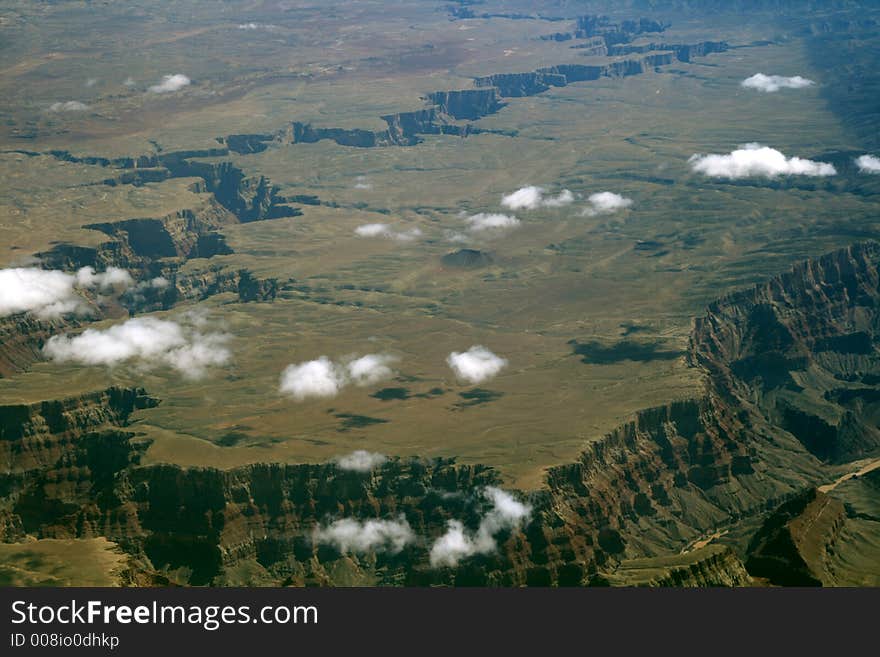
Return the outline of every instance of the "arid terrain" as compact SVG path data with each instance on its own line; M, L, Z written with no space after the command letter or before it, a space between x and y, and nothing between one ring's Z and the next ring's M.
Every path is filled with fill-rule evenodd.
M752 0L566 1L142 2L0 2L0 583L16 585L104 585L875 586L880 584L880 75L880 10L873 2Z

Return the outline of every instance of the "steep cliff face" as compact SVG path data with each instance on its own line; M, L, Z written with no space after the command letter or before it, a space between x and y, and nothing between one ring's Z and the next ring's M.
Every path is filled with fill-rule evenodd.
M282 286L276 278L258 278L246 269L229 269L220 264L193 271L180 272L181 259L170 258L159 260L150 259L142 252L136 254L129 244L129 235L120 226L131 227L129 222L107 225L120 240L95 249L73 249L63 245L46 254L45 263L51 267L72 271L87 265L103 269L110 266L122 267L130 271L138 282L113 301L111 316L123 309L131 315L170 309L179 303L200 301L217 294L236 293L240 302L273 301ZM51 336L75 330L91 321L102 317L107 308L96 304L92 301L91 316L68 316L44 320L27 313L22 313L0 318L0 377L8 377L25 370L33 363L43 358L42 348ZM225 242L212 240L218 233L210 232L192 242L189 257L206 258L224 252ZM177 248L178 243L169 237L168 248Z
M221 231L226 225L300 215L300 211L278 194L278 188L263 176L249 177L230 162L213 163L197 162L191 158L228 154L226 148L206 151L185 151L133 158L77 157L66 151L51 151L52 156L67 161L128 169L105 184L142 184L146 179L176 177L200 177L193 190L214 195L194 208L180 210L161 217L127 219L83 226L107 234L111 239L95 247L61 243L38 255L45 268L72 271L89 265L100 272L114 266L128 270L138 283L118 301L132 313L169 308L183 300L200 300L217 293L236 292L242 301L271 300L277 295L278 283L273 279L258 279L245 270L225 270L221 267L210 267L200 272L179 273L183 262L194 259L205 259L233 253ZM39 359L42 346L52 333L102 315L96 304L93 317L43 323L27 315L0 318L0 376L8 376ZM242 145L240 140L232 139L233 144Z
M732 587L753 585L753 581L735 552L727 546L712 545L686 554L648 559L640 559L623 562L613 573L599 576L609 584L616 586L665 587Z
M21 540L26 533L39 532L39 522L48 514L56 516L75 514L84 506L96 503L98 485L105 489L112 483L113 475L136 460L138 451L129 442L130 434L114 428L125 426L132 411L153 406L159 402L140 389L115 387L74 398L23 405L0 406L0 463L5 464L0 474L0 535L7 541Z
M768 422L790 432L817 458L832 462L849 461L880 450L880 434L877 427L878 395L876 386L880 379L880 364L876 358L880 321L880 278L878 274L880 247L875 241L856 245L795 266L791 271L753 289L722 299L709 307L707 315L696 321L692 340L691 359L707 370L717 388L742 403L756 399L756 409Z
M500 97L518 97L535 95L546 92L552 87L562 87L574 83L597 80L604 77L616 78L639 75L652 71L658 67L671 64L674 60L689 61L693 57L706 55L716 52L724 52L727 48L727 44L707 42L688 46L648 47L640 47L632 52L658 52L634 59L620 60L601 65L564 64L540 69L532 72L499 74L475 78L475 85L482 88L489 87L497 89Z
M275 299L280 288L278 280L274 278L258 278L246 269L228 269L219 264L194 272L181 273L174 267L162 270L162 277L165 282L162 286L146 285L138 286L126 293L121 300L123 306L132 314L170 309L178 303L204 300L213 295L231 292L237 294L240 302L271 301Z
M475 78L474 82L477 87L488 87L495 88L502 97L520 97L536 95L545 92L554 86L558 87L565 86L567 82L565 76L547 70L521 73L497 74Z
M241 223L292 216L300 214L296 208L286 205L286 200L278 194L278 187L263 176L247 177L242 170L230 162L209 163L192 160L184 154L174 153L162 157L162 162L174 177L199 177L204 181L204 190L213 194L217 202L236 217Z
M183 210L158 218L131 219L108 223L91 224L85 227L100 231L114 238L118 245L114 247L116 263L121 252L130 265L142 259L148 263L161 258L204 258L231 253L218 231L223 225L235 222L235 217L217 205L210 204L199 211Z
M278 583L291 578L301 581L320 581L349 558L330 546L317 546L311 538L316 523L342 517L405 517L415 533L441 533L450 517L479 522L471 492L499 482L496 472L481 466L456 466L452 460L392 460L371 473L347 472L332 464L316 465L259 464L226 470L165 465L137 466L144 446L123 430L131 411L158 403L140 390L111 389L80 398L23 406L0 408L0 423L7 429L0 436L1 458L11 465L0 477L0 531L6 541L21 540L27 534L42 538L70 538L113 537L141 567L144 580L192 584L223 583L239 565L247 563L264 570L266 580ZM421 544L402 554L379 556L362 569L387 582L403 582L409 567L425 550Z
M670 51L676 60L682 62L690 62L696 57L702 57L712 54L726 52L730 46L725 42L706 41L694 44L668 44L618 45L609 49L609 56L624 56L634 54L641 54L658 51Z
M441 91L430 93L427 98L429 102L438 107L441 112L456 119L476 120L494 113L500 109L501 105L495 91L491 89L473 89L475 90Z
M810 489L779 508L769 517L753 538L748 550L749 555L746 567L752 575L763 578L775 585L786 586L820 586L824 584L833 584L833 575L827 562L846 520L846 514L843 503L814 489Z
M156 403L141 391L113 389L79 399L0 409L0 445L10 466L0 481L0 528L7 540L20 540L26 533L41 537L106 537L124 547L143 582L214 583L348 583L492 585L569 585L638 583L652 585L741 585L749 581L739 560L725 549L712 546L672 557L720 528L753 524L768 516L745 552L749 574L776 583L833 583L828 557L848 518L842 503L812 489L827 476L813 445L797 432L785 410L811 404L849 405L848 440L834 439L849 456L877 450L860 426L876 427L869 407L880 378L872 369L880 247L868 242L804 263L762 285L717 301L695 325L688 358L708 373L706 396L647 410L587 448L576 462L549 469L545 487L527 496L532 514L521 528L496 532L497 549L465 558L457 567L432 567L428 549L454 518L474 533L487 512L483 487L499 483L498 473L487 467L457 465L450 460L390 460L369 473L347 472L334 465L260 464L226 470L138 464L143 445L121 430L132 410ZM402 514L419 539L396 553L343 554L312 539L316 524L338 518L399 518Z
M7 377L26 368L41 357L41 350L46 341L54 334L77 327L79 323L75 318L44 320L39 319L27 313L17 313L0 319L0 378Z

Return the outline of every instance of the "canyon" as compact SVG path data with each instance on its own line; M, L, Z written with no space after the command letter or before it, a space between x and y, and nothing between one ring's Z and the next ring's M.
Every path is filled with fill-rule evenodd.
M418 536L437 537L454 517L475 528L486 505L479 491L500 482L499 472L490 467L457 465L452 459L392 459L370 472L343 471L336 464L292 465L265 463L222 469L139 464L149 446L137 437L136 411L161 403L140 389L110 389L66 400L0 408L0 444L12 468L3 476L1 525L6 542L28 537L61 539L105 537L128 554L125 581L146 584L308 584L358 582L411 585L742 585L760 581L776 585L835 583L834 543L851 518L843 502L815 489L829 478L829 467L875 452L879 446L870 429L853 431L852 427L874 426L871 403L864 403L880 379L872 378L873 359L852 347L854 328L865 332L855 343L875 344L880 298L880 245L870 241L803 263L766 283L718 300L695 323L687 358L706 375L706 396L640 412L635 419L588 446L577 462L548 469L544 487L525 495L535 510L524 528L499 533L497 552L465 559L457 568L430 568L425 543L414 543L398 553L345 554L311 539L316 524L334 517L392 518L402 514ZM803 415L817 419L804 399L827 399L839 416L818 445L797 432L805 418L792 425L781 398L794 387ZM819 369L835 394L792 383L800 372ZM751 540L720 547L728 531L751 526ZM685 547L713 530L722 537L686 551ZM856 390L855 397L840 394L840 390Z

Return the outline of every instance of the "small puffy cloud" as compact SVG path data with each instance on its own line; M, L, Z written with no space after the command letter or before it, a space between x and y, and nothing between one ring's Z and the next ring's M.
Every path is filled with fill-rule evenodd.
M352 359L345 363L333 362L326 356L299 364L290 364L281 374L280 392L292 396L297 402L312 398L328 398L336 395L349 384L364 386L372 385L393 375L390 365L395 361L394 357L384 354L368 354L368 355Z
M496 487L487 487L484 492L485 496L492 502L493 507L484 517L481 523L478 534L483 534L490 537L503 530L510 530L519 527L529 516L532 510L530 506L519 501L510 494Z
M411 241L423 235L420 229L415 228L405 231L394 231L388 224L382 223L372 223L359 226L355 230L355 234L360 237L371 238L378 237L400 241Z
M447 524L447 531L435 541L430 550L429 558L431 566L436 567L446 566L453 567L457 565L459 561L476 553L476 547L472 538L466 534L464 526L459 520L449 520Z
M150 86L148 90L153 93L167 93L177 91L191 84L190 78L183 74L178 73L163 76L160 82L155 85Z
M511 210L526 209L536 209L542 207L559 207L570 204L574 201L574 196L570 190L564 189L556 196L547 195L544 188L537 186L526 186L502 197L501 205Z
M271 30L278 27L272 24L266 24L254 22L249 22L237 25L238 29L243 30L247 30L251 31L258 30Z
M96 273L93 267L86 266L76 272L77 285L88 288L97 287L104 291L116 288L121 288L126 289L134 285L134 281L127 270L116 267L109 267L104 273Z
M590 195L588 198L589 205L580 213L584 216L596 216L604 214L611 214L624 209L632 205L633 200L612 192L605 191Z
M166 288L171 284L169 280L161 276L139 282L135 285L128 288L125 293L125 297L130 303L139 304L143 303L147 301L148 295L155 294L154 290L162 290Z
M395 357L385 354L369 354L362 357L354 359L348 363L346 367L349 380L356 385L361 386L365 386L372 385L393 376L393 372L390 366L395 360Z
M483 346L475 345L465 352L451 352L447 358L447 363L458 378L473 384L480 383L494 377L508 364L507 360L496 355Z
M104 330L88 329L77 336L52 336L42 350L48 358L61 362L74 362L86 365L102 365L111 367L128 363L142 370L148 370L158 366L171 367L190 379L201 378L209 367L225 365L232 356L226 345L229 336L221 333L203 333L196 318L184 318L184 323L150 317L132 319Z
M85 267L72 274L56 270L44 270L36 268L13 268L0 270L0 316L23 312L31 312L42 318L49 318L71 313L88 313L88 306L77 290L97 288L104 292L115 289L128 289L134 282L127 270L111 267L101 273L96 273L92 267Z
M94 87L97 84L98 80L97 78L90 78L86 80L85 85L88 88Z
M280 388L281 392L292 396L295 400L300 401L310 398L323 398L336 396L345 383L344 375L338 366L324 355L317 359L299 364L291 364L282 372Z
M798 175L818 177L836 175L837 171L833 165L795 157L788 158L778 150L755 143L749 143L728 154L695 154L689 160L693 171L712 177L734 179L753 177L774 178L781 175L790 176Z
M373 186L368 180L365 176L358 176L355 183L354 188L360 190L369 190L373 188Z
M514 228L520 224L519 220L514 216L496 213L480 213L466 217L465 221L468 225L468 230L472 232L497 231Z
M856 163L861 173L880 174L880 158L867 154L866 154L856 158Z
M433 543L429 556L430 564L435 567L442 566L454 567L464 558L477 554L489 554L497 548L495 537L499 532L517 529L531 516L532 507L521 502L505 491L494 487L488 487L483 490L485 496L492 504L492 508L484 515L476 532L470 534L459 520L450 520L447 525L447 531Z
M758 73L740 82L741 86L767 93L773 93L783 89L799 89L815 85L814 81L798 76L788 77L776 75L766 75L762 73Z
M129 76L123 82L124 86L130 87L135 85L136 83L133 77Z
M335 460L337 467L343 470L359 472L368 472L386 462L387 458L383 454L361 450L357 450Z
M463 233L455 231L446 230L444 232L444 236L447 241L454 243L466 243L471 241L470 237Z
M382 223L372 223L368 224L362 225L355 229L355 234L362 237L386 237L390 232L390 228L388 224Z
M337 520L328 525L315 527L313 538L316 543L329 544L334 546L343 554L387 551L393 553L398 553L415 540L415 535L405 517L401 515L397 520L372 519L364 521L348 518Z
M84 111L89 109L89 106L79 101L68 101L64 102L56 102L49 106L49 111L54 112L65 112Z

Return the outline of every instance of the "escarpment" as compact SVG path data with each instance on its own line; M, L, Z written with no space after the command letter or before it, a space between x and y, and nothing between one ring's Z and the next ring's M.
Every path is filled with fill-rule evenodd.
M718 545L711 545L704 548L680 555L653 558L637 559L624 562L611 574L601 575L599 581L616 586L665 587L726 587L749 586L754 583L739 558L730 547Z
M235 293L240 302L273 301L282 287L277 278L258 278L246 269L230 269L218 264L204 269L183 273L175 268L163 270L161 278L146 281L127 291L121 298L122 305L132 314L169 309L181 302L196 302L221 293Z
M277 295L278 283L276 279L258 279L245 269L229 270L217 266L195 271L180 272L186 261L232 254L222 231L227 225L300 215L300 211L279 194L279 189L263 176L247 177L242 170L229 162L211 163L192 161L193 157L206 157L229 153L225 150L176 152L136 158L75 157L66 151L50 151L51 155L61 160L98 166L127 168L121 175L104 182L108 184L143 183L141 173L151 171L150 178L189 177L201 178L192 190L213 195L195 207L179 210L160 217L131 218L87 225L83 227L102 232L111 239L93 247L66 243L55 244L50 250L36 254L45 268L72 272L88 266L100 272L114 266L127 270L137 282L117 302L131 313L169 308L181 301L200 300L221 292L236 292L241 301L272 300ZM103 309L93 303L93 316L76 319L67 316L62 320L42 321L29 315L0 318L0 377L23 370L40 358L41 349L50 335L100 316Z
M10 376L25 369L32 363L39 359L42 347L51 336L66 329L75 327L80 323L74 318L66 318L40 319L28 313L19 313L0 318L0 378Z
M880 245L869 241L794 266L791 271L749 290L725 298L711 305L706 315L696 320L692 339L691 360L708 372L716 389L741 403L755 399L754 408L768 423L780 427L797 438L807 450L821 460L835 463L849 461L880 450L880 435L875 420L880 365L876 356L880 323L880 278L878 272Z
M695 57L703 57L710 54L726 52L729 48L728 43L721 41L706 41L694 44L657 44L653 43L642 45L619 45L611 47L608 54L612 56L624 56L634 54L642 54L657 51L670 51L676 60L682 62L690 62Z
M546 91L553 87L563 87L573 83L597 80L601 78L627 77L647 73L659 67L671 64L675 61L690 61L691 57L703 56L713 53L726 51L728 47L724 42L707 42L702 44L673 46L640 47L632 51L640 53L657 52L635 59L623 59L600 65L565 64L538 69L532 72L499 74L475 78L475 86L480 87L495 87L502 97L517 97L537 95Z
M786 586L817 586L834 583L833 571L827 562L846 519L843 503L814 489L809 489L776 510L765 522L752 539L748 552L747 570L754 576L763 578L775 585Z
M302 213L296 208L286 204L286 199L278 194L279 189L264 176L249 177L239 168L230 162L210 163L195 160L176 153L163 156L162 161L174 177L198 177L204 181L204 188L195 190L210 192L219 204L234 215L238 221L244 223L269 219L297 216Z
M199 211L183 210L158 218L131 219L115 222L92 224L84 227L102 232L114 238L113 245L102 246L100 256L105 261L97 262L100 255L96 254L96 264L105 265L109 251L118 266L124 261L127 266L145 270L155 259L168 258L204 258L231 253L222 236L218 231L223 225L236 220L219 206L210 204Z
M97 478L108 484L107 467L116 473L135 459L137 452L129 442L130 434L120 429L126 425L131 414L136 410L155 406L159 402L140 389L112 387L104 390L62 400L0 406L0 463L5 464L0 474L0 535L7 541L19 540L34 530L39 519L47 512L60 513L93 503L91 492Z
M237 583L314 584L349 583L491 585L746 585L755 577L770 583L833 583L835 542L850 521L843 503L814 489L831 477L813 445L805 441L782 408L808 410L806 393L853 415L846 426L859 440L837 442L860 455L872 450L868 409L880 378L871 370L880 248L868 242L802 263L764 284L717 301L695 325L688 358L707 373L706 396L649 409L586 448L577 461L549 469L544 487L525 496L532 512L522 526L494 533L495 549L467 557L454 567L430 565L429 548L454 519L474 533L488 510L483 488L499 484L499 473L488 467L459 465L450 460L389 459L370 473L344 471L335 465L254 464L225 470L139 464L144 445L123 429L131 410L156 403L141 391L107 391L79 400L2 409L2 444L11 466L3 481L2 525L5 538L105 536L125 549L144 583L232 584ZM405 520L417 538L396 553L380 549L354 555L315 540L314 527L341 518ZM711 542L737 526L757 528L749 543L736 550ZM804 367L821 368L822 377L800 377ZM240 277L239 287L256 285Z

